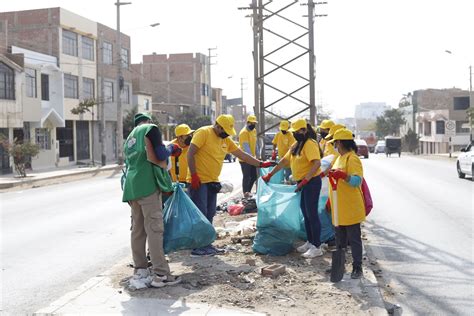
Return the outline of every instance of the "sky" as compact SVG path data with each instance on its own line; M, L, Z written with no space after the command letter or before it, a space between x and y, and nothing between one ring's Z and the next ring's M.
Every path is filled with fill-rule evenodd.
M315 26L316 86L316 103L321 106L335 118L353 117L355 105L365 102L383 102L395 107L404 94L418 89L458 87L469 90L469 65L474 65L474 0L327 0L327 4L316 6L316 13L328 16L316 18ZM253 106L253 46L251 19L245 16L251 12L237 8L247 6L252 0L182 0L178 1L148 0L127 0L133 4L121 7L121 30L131 36L132 63L140 63L144 54L196 53L209 54L208 48L212 48L212 86L221 88L228 98L240 97L242 81L244 102L250 110ZM1 2L0 11L10 11L59 6L90 19L115 28L116 24L115 0L18 0ZM268 81L273 85L290 89L299 85L289 76L276 76ZM284 33L290 39L302 33L287 27L276 20L267 24L275 31ZM297 106L293 100L286 99L273 110L289 116ZM308 23L304 16L306 8L297 4L291 17L300 24ZM274 37L265 35L264 42L265 51L269 52L280 43ZM293 51L283 51L278 61L282 63L287 57L297 55L299 51L296 47ZM268 103L277 98L278 94L267 89L266 94ZM295 62L294 68L304 72L308 70L304 64ZM276 6L287 5L291 0L273 0ZM159 22L160 26L152 28L148 25Z

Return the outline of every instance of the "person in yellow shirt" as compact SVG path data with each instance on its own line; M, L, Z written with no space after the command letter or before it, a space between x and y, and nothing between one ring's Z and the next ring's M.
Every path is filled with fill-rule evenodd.
M177 144L182 150L180 157L171 156L171 169L170 171L173 182L177 182L186 183L187 173L188 167L187 158L187 154L194 130L193 130L186 124L181 124L176 126L175 131L176 138L171 141L172 144Z
M290 131L293 132L296 141L274 169L262 178L267 183L273 175L285 166L290 166L294 178L298 184L295 192L301 191L301 198L300 207L303 214L307 238L307 242L303 245L297 248L297 251L303 253L302 256L308 258L312 258L323 255L320 245L321 226L318 214L318 205L321 186L320 168L321 164L321 155L319 146L316 140L316 134L311 125L307 123L305 119L301 118L293 122Z
M191 199L209 221L212 222L216 212L217 194L220 190L219 176L221 172L224 158L227 153L231 153L238 158L247 163L253 166L266 168L274 165L274 163L268 161L264 162L257 159L241 150L230 137L236 134L234 127L234 118L230 115L220 115L216 120L214 125L205 126L200 128L195 131L187 154L189 171L187 177L187 181L190 185L188 191ZM196 256L208 256L221 252L212 245L193 250L191 255Z
M323 151L324 158L325 157L329 155L334 155L334 157L333 164L339 155L335 148L333 143L329 142L332 138L335 132L340 129L345 128L345 126L341 124L333 124L328 130L328 132L320 142L320 145ZM321 136L325 135L321 132Z
M256 158L257 148L257 139L256 124L258 123L257 119L255 115L249 115L247 118L246 126L243 127L239 134L239 148L246 153ZM244 194L251 191L254 184L257 179L257 171L255 166L251 165L240 159L239 160L239 164L240 162L243 177L242 178L242 190Z
M296 141L292 133L288 131L290 127L290 122L286 120L282 120L279 127L280 131L276 133L272 142L273 144L272 160L276 160L278 154L279 159L281 159L285 156L289 149L292 144L296 142ZM291 173L291 168L284 168L284 177L287 182Z
M352 131L344 128L338 130L334 133L333 138L330 142L334 143L340 155L336 160L332 168L329 172L330 179L336 180L338 219L338 225L336 228L336 239L338 248L346 248L348 240L351 246L353 261L353 270L350 278L356 279L363 277L362 266L362 245L360 223L365 220L365 209L361 187L363 176L363 169L361 161L357 154L357 149ZM333 223L335 223L334 210L332 210ZM330 193L331 205L335 204ZM330 185L331 194L333 190Z

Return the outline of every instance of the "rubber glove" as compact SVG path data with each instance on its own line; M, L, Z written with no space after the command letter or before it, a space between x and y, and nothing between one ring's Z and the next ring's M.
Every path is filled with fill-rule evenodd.
M171 156L175 157L179 157L182 151L182 150L179 145L175 144L169 144L168 147L171 153Z
M277 153L274 149L272 152L271 160L276 160L277 154Z
M269 182L272 176L269 172L268 174L262 176L262 180L267 183Z
M305 185L309 182L305 177L303 180L299 182L295 191L296 192L298 192L302 190L304 185Z
M336 180L343 179L344 181L347 177L347 173L346 173L340 169L334 169L336 170L332 170L329 172L329 176Z
M191 188L194 190L196 190L200 188L201 182L199 177L197 173L195 173L191 175Z
M277 163L272 161L264 161L266 162L261 161L260 164L260 168L266 168L271 167L277 165Z

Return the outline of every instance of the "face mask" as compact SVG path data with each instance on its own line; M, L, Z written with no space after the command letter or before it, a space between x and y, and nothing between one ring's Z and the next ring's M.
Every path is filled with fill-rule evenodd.
M249 125L247 126L250 131L254 130L256 126L252 124L253 125Z
M304 139L305 141L306 136L305 134L297 133L292 134L294 135L295 139L299 142L303 141Z
M228 137L230 135L225 132L221 132L219 135L220 138L224 139Z
M287 131L281 131L283 135L284 133L284 135L287 134Z
M321 137L324 139L328 134L329 133L324 132L320 132Z
M190 145L192 138L192 136L188 136L184 141L185 145L188 146Z

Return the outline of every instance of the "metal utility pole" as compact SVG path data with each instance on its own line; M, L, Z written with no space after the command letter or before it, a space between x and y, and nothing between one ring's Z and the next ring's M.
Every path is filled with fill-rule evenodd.
M208 48L208 71L209 85L209 89L208 94L209 92L208 103L208 108L206 111L206 106L204 106L204 111L203 115L208 115L210 112L212 108L212 95L211 76L211 64L212 66L211 59L218 56L216 55L212 56L211 53L212 50L216 50L218 48L216 47L214 48Z
M100 131L99 136L100 134L101 152L101 165L104 166L106 165L106 131L105 108L105 103L106 101L104 95L104 91L103 68L103 32L99 33L100 39L99 38L100 51L100 55L97 59L98 63L98 69L99 75L98 77L100 81L100 95L97 103L100 107L98 112L100 117Z
M117 113L116 136L117 158L117 162L120 166L124 163L123 150L123 113L122 106L121 93L124 84L124 80L122 74L122 67L121 44L120 19L120 5L128 5L132 2L121 2L118 0L115 4L117 8L117 43L116 47L117 53L117 94Z
M308 0L308 25L309 47L309 78L310 76L309 85L309 89L310 97L309 95L310 103L310 124L316 126L317 111L315 101L315 64L314 41L314 4L313 0Z
M470 111L473 111L472 96L472 65L470 65L469 68L469 78L470 82L469 93L469 103ZM470 127L470 143L472 146L473 138L473 132L472 127L473 121L472 123L474 113L472 112L470 112L470 121L469 119Z
M243 83L244 78L240 78L240 82L241 98L241 105L244 106L243 95L244 85L244 81Z

